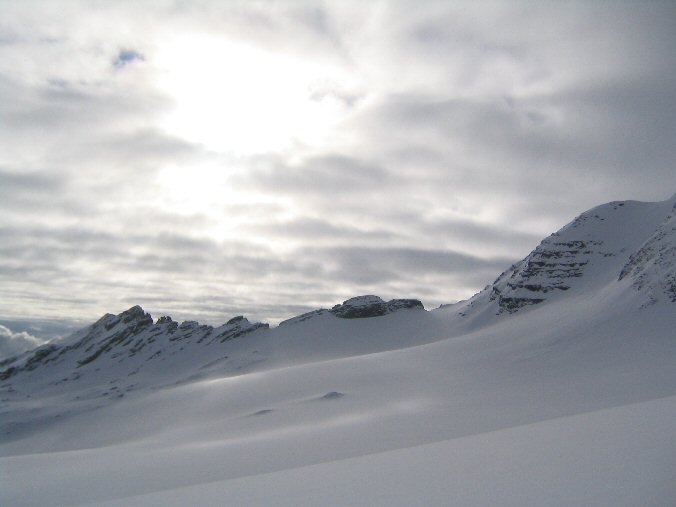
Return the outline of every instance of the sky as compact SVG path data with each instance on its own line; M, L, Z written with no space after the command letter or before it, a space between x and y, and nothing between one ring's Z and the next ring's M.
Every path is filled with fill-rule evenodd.
M2 334L15 344L48 338L137 304L154 314L218 325L237 315L272 323L361 294L420 299L428 308L470 297L549 235L588 208L613 200L665 200L676 192L676 2L478 2L386 1L294 2L0 0L0 321Z

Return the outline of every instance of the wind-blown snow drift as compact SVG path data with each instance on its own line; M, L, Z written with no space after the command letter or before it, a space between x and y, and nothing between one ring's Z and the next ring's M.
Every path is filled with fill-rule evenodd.
M108 316L66 339L1 362L0 504L7 505L59 504L162 505L670 505L676 501L672 471L676 466L676 372L675 299L676 197L660 203L613 202L588 211L545 240L533 252L468 301L426 312L417 300L384 301L372 295L351 299L329 310L320 310L296 317L273 329L237 316L219 328L161 318L155 321L139 307Z

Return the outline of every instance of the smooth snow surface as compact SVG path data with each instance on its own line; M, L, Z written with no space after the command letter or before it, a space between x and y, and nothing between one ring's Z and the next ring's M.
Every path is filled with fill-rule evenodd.
M216 330L190 322L178 324L165 319L153 324L140 308L105 318L54 347L4 363L0 448L0 505L120 505L441 506L676 506L676 305L671 298L674 199L660 203L613 203L593 209L545 240L534 252L469 301L431 311L399 306L381 317L341 318L327 311L311 312L272 330L236 317ZM379 305L385 303L371 296L353 302Z
M182 506L191 505L197 500L202 506L241 505L269 505L293 507L327 505L373 506L380 505L408 507L418 505L436 505L521 507L527 505L607 507L664 506L675 495L673 446L665 444L676 439L676 426L671 422L676 416L676 397L574 416L420 446L271 473L170 490L99 504L107 506L145 505Z

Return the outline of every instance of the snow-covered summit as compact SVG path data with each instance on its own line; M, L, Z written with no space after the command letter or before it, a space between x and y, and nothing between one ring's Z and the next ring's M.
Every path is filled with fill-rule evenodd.
M674 272L674 259L676 247L675 196L668 200L655 203L631 201L616 201L596 207L580 215L561 229L542 241L528 256L505 271L490 285L461 306L461 315L516 313L522 309L570 295L599 290L628 276L634 280L634 287L643 291L648 299L655 300L662 293L673 299L676 276Z

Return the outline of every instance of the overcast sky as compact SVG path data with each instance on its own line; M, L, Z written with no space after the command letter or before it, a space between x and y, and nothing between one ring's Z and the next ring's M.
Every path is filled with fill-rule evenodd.
M238 314L271 323L360 294L419 298L429 308L471 296L550 234L589 207L616 199L666 200L676 189L676 2L383 2L61 1L0 0L0 321L15 335L27 320L89 323L105 312L117 313L137 303L153 314L219 324ZM50 327L27 329L45 337Z

